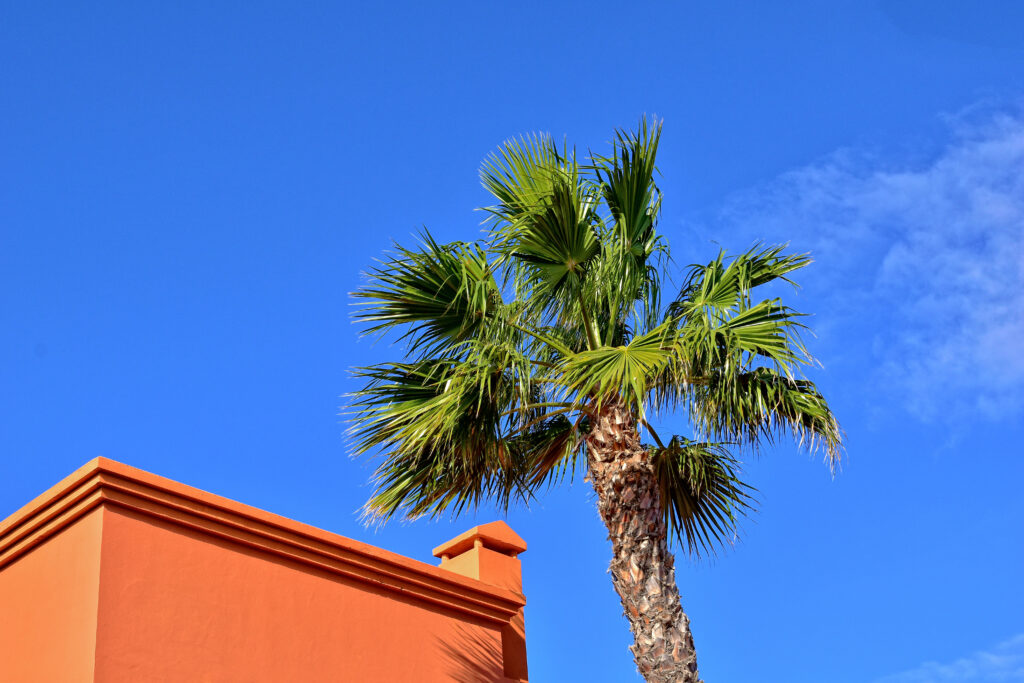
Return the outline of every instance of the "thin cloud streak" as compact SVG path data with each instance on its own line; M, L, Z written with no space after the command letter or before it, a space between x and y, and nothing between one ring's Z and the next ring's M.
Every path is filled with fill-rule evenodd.
M848 347L861 339L871 339L863 350L871 364L870 382L894 392L890 397L924 420L966 412L994 419L1010 418L1024 411L1024 111L1003 111L950 118L948 144L926 161L898 166L874 156L845 149L822 161L784 175L768 185L732 198L714 221L724 233L752 240L791 241L795 249L812 251L817 264L806 277L809 292L828 291L824 314L815 321L815 327Z
M948 663L927 662L912 670L877 679L876 683L1024 683L1024 632L998 644L987 651L980 651Z

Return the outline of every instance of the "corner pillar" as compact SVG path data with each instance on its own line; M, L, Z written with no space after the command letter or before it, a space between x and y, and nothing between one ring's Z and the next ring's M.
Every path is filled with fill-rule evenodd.
M527 544L503 520L475 527L434 549L433 555L441 559L440 568L510 590L522 596L522 570L518 555L527 550ZM524 612L521 608L510 622L502 628L502 640L504 675L515 681L528 681Z

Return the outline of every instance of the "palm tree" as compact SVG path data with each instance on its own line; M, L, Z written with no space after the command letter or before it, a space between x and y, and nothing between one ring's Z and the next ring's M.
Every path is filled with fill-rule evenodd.
M426 232L414 249L398 247L367 274L368 283L354 295L366 302L356 315L371 333L397 332L406 345L407 359L356 369L362 387L351 399L356 453L378 455L374 491L364 510L372 521L453 513L489 500L504 509L585 468L614 550L609 571L636 640L631 650L646 681L700 681L693 640L675 580L671 541L699 556L733 540L737 521L752 508L752 489L740 481L731 447L753 447L788 431L807 449L821 448L834 468L842 449L840 428L821 393L797 371L812 360L800 338L800 315L774 298L755 301L753 291L809 264L807 255L787 255L781 246L757 247L730 259L721 253L708 264L691 266L677 295L664 301L663 270L669 265L667 244L657 230L662 195L654 180L661 125L642 120L636 132L617 131L610 154L578 162L575 151L543 135L506 142L481 168L482 183L497 202L487 209L486 237L478 242L438 243ZM689 419L692 436L659 436L651 426L654 417L674 411Z

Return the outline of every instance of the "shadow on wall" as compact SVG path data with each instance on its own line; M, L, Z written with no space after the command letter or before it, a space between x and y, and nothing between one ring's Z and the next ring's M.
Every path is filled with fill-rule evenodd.
M452 681L459 683L502 683L508 680L503 674L502 646L500 639L486 639L477 631L471 631L463 627L457 627L450 638L438 639L438 644Z

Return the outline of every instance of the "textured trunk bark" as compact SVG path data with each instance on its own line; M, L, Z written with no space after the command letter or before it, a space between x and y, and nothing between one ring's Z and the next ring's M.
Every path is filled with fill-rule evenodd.
M609 570L635 638L635 644L631 647L638 669L648 683L700 683L693 640L687 617L682 609L674 574L674 559L668 550L666 527L660 505L660 494L653 469L640 442L637 427L631 413L618 404L605 404L587 438L590 477L598 498L598 509L612 540L614 556Z

